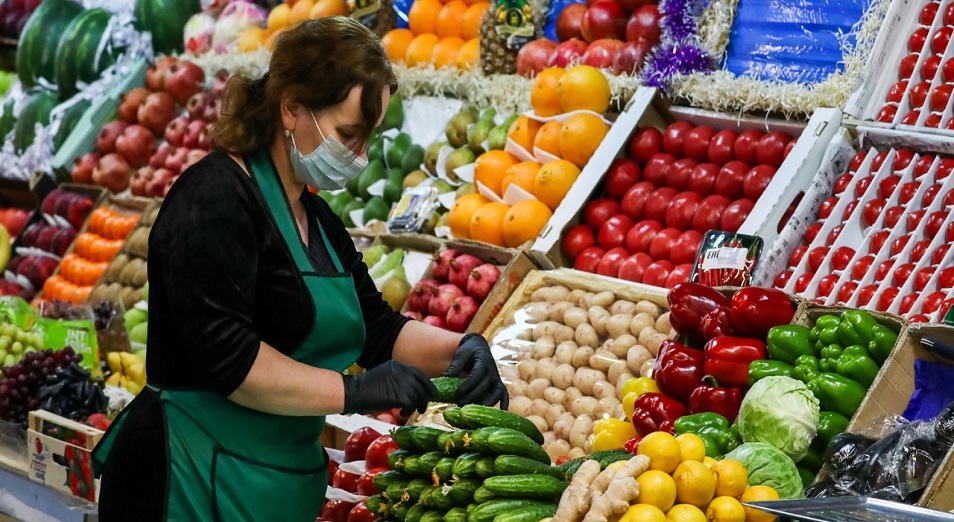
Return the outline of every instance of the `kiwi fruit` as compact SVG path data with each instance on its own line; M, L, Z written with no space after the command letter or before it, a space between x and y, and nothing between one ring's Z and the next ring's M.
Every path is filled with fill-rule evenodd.
M121 273L129 261L129 257L125 254L119 253L114 259L105 273L104 278L105 281L114 282L119 281Z

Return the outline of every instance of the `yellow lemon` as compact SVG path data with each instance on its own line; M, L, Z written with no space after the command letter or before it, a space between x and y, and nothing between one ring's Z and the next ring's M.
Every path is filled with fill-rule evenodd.
M677 501L682 504L690 504L701 508L706 506L714 496L716 482L714 474L702 462L691 460L680 463L674 471L672 476L676 485L677 495Z
M679 444L681 452L682 461L696 461L700 462L704 461L706 449L703 440L697 435L690 433L686 433L675 437Z
M636 479L639 486L639 494L637 498L637 503L642 504L649 504L663 511L667 511L672 507L675 502L676 496L676 485L671 476L661 471L651 470L643 473Z
M717 497L711 501L706 511L706 517L709 522L746 522L746 513L742 505L739 501L731 497L724 496Z
M703 460L703 462L707 467L711 469L718 461L717 461L713 458L706 456Z
M689 504L677 504L670 509L667 513L667 521L672 522L706 522L705 514L697 507Z
M663 432L655 432L649 434L642 439L639 445L638 454L645 455L650 458L650 469L661 471L665 473L671 473L682 460L680 444L671 434Z
M711 468L716 478L716 485L715 496L726 496L737 498L745 491L748 485L747 471L743 464L735 460L729 459L725 459L718 462Z
M624 515L620 518L619 522L667 522L666 514L657 507L646 504L637 504L631 506Z
M748 488L743 492L740 499L742 503L765 501L779 500L780 496L775 489L768 486L761 485L757 485ZM751 507L743 506L746 518L746 522L772 522L777 520L777 516L765 512Z

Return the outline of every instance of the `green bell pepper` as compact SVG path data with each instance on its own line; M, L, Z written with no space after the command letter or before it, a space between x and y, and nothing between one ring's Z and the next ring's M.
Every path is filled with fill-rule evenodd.
M821 411L819 417L816 436L812 443L812 447L820 452L824 452L834 437L847 431L850 420L842 414L832 411Z
M796 325L782 325L771 328L767 335L766 351L771 359L792 363L801 355L816 355L816 351L809 340L810 330L804 326Z
M791 377L795 367L788 363L781 361L764 359L751 362L749 366L749 377L748 381L750 386L760 380L770 376L784 376Z
M796 359L792 377L807 384L821 373L820 368L820 363L818 358L811 355L803 355Z
M824 453L810 446L805 456L797 462L798 466L807 470L813 473L813 475L820 471L825 462L823 457Z
M843 313L838 328L838 334L842 345L846 346L855 345L867 345L873 338L873 328L881 324L865 310L850 310Z
M898 335L889 328L880 324L876 324L872 329L872 338L867 345L872 358L880 364L882 364L886 361L897 342Z
M808 387L818 399L823 410L837 411L849 419L856 412L867 393L867 388L847 377L834 373L826 372L817 375L806 383Z
M835 373L848 377L861 384L866 388L870 387L874 380L880 370L879 366L870 356L867 348L860 345L854 345L846 348L843 353L835 360Z
M819 367L822 372L830 372L837 373L835 361L844 353L844 348L838 344L832 344L822 348L820 351L820 362Z
M809 470L800 466L796 466L802 483L803 488L808 488L814 481L817 473L813 473Z
M732 433L727 418L717 413L706 412L681 417L675 421L673 425L676 435L691 433L700 437L706 445L706 455L715 458L723 455L734 449L741 444L740 436Z
M839 336L837 331L840 320L837 316L831 315L823 315L816 320L815 328L812 328L810 338L814 340L814 345L817 351L828 345L835 344L840 344Z

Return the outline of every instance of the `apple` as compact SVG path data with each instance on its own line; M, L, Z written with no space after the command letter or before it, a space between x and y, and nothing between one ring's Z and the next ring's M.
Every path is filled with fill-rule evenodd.
M611 0L597 0L587 10L583 18L581 29L583 39L588 42L592 42L602 39L610 39L623 40L626 35L627 18L626 13L619 4Z
M573 38L559 44L554 51L547 65L549 67L556 67L565 68L579 61L587 48L587 43L577 38Z
M522 46L518 52L516 60L516 68L519 75L526 77L532 77L539 73L545 69L557 47L557 43L545 38L541 38L532 41ZM193 116L194 119L199 116Z
M137 113L138 123L150 130L153 134L158 135L162 134L167 126L176 116L177 109L175 100L169 95L163 92L155 92L147 96Z
M103 186L113 192L121 192L127 188L132 174L132 170L129 164L123 156L117 153L110 153L101 157L92 175L92 182L97 185Z
M564 7L558 16L556 22L556 35L560 42L564 42L571 39L583 39L582 28L583 18L587 10L587 5L580 3L574 3Z
M583 64L602 69L612 69L623 43L622 41L609 38L602 38L594 41L588 46L582 57ZM602 0L602 4L609 0Z
M157 142L155 137L149 130L142 126L138 125L130 125L124 131L116 140L116 152L123 156L132 168L138 168L147 165L151 157L157 151Z
M179 104L184 104L195 94L201 91L205 82L205 73L199 66L191 62L182 60L184 61L177 61L169 66L163 78L162 90L169 94Z
M637 41L641 38L647 40L650 44L655 45L659 43L661 35L660 23L661 15L655 2L650 4L642 5L632 12L625 26L625 37L627 41Z
M652 48L652 44L646 39L640 38L635 41L627 41L620 47L613 65L614 73L618 75L623 74L634 75L639 73L643 66L646 57Z

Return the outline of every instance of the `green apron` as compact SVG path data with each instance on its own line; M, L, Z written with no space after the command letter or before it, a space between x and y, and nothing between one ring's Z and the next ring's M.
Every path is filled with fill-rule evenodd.
M320 441L325 417L297 417L273 415L243 407L214 392L200 391L157 390L166 414L170 462L168 520L277 521L312 521L319 515L327 484L327 460ZM320 275L316 273L307 255L277 173L267 153L257 153L247 160L274 220L290 251L314 302L315 322L304 342L290 356L307 365L343 372L356 361L364 345L365 325L351 275L344 271L320 224L315 223L338 273Z

